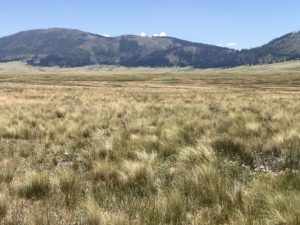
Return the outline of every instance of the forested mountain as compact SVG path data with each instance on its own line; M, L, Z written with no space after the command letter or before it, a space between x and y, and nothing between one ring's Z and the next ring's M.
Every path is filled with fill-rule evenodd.
M0 62L20 60L27 61L28 64L40 66L51 66L72 67L99 64L118 65L131 67L142 66L157 67L178 66L182 67L189 66L199 68L230 67L241 65L249 64L270 63L300 58L300 33L291 33L274 40L267 44L257 48L241 51L210 45L185 41L171 37L144 37L132 35L127 35L115 37L107 37L71 29L62 29L55 28L51 29L35 30L22 32L6 37L0 38Z
M267 44L260 47L255 48L248 50L243 50L237 53L239 59L238 64L258 64L273 63L291 60L300 59L300 32L297 33L293 32L273 40Z

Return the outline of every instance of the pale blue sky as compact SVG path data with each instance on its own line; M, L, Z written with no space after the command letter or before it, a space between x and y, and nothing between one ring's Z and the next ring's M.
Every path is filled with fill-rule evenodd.
M143 32L149 35L156 33L165 32L168 36L172 36L187 40L211 44L221 44L236 43L238 48L246 48L259 46L278 36L291 32L300 30L300 0L294 0L108 0L40 0L1 0L0 17L0 37L28 29L45 28L53 27L74 28L98 34L107 34L114 36L125 34L139 34Z

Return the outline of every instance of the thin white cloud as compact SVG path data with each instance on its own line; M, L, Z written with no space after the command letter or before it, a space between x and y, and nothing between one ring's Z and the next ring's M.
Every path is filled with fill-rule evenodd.
M110 35L108 34L102 34L102 36L106 37L110 37Z
M236 49L237 47L237 43L233 42L231 42L227 44L227 47L232 49Z
M140 34L141 37L146 37L148 35L144 32L143 32L141 33Z
M153 37L165 37L168 35L164 32L160 32L158 35L157 33L153 34Z

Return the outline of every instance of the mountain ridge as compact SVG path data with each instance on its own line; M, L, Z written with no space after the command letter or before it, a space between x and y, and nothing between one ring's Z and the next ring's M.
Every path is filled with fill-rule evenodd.
M299 59L300 57L300 32L294 32L275 39L262 46L250 49L236 50L224 47L188 41L172 37L144 37L136 35L124 35L113 37L107 37L100 35L75 29L59 28L49 28L47 29L39 29L19 32L12 35L0 38L0 62L19 61L26 61L29 65L44 66L75 67L96 64L118 65L132 67L142 66L149 67L167 67L171 66L204 68L231 67L243 65L271 63Z

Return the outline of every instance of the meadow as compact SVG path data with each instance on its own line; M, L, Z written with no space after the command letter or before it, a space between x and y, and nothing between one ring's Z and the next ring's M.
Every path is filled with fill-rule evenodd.
M284 225L296 225L300 223L300 62L291 62L272 65L208 70L180 69L147 69L143 68L131 69L112 67L89 67L78 69L57 69L31 68L18 63L0 64L0 224L11 225L29 224L36 225L98 225L102 224L117 225L156 225L161 224L190 225L253 225L257 224Z

